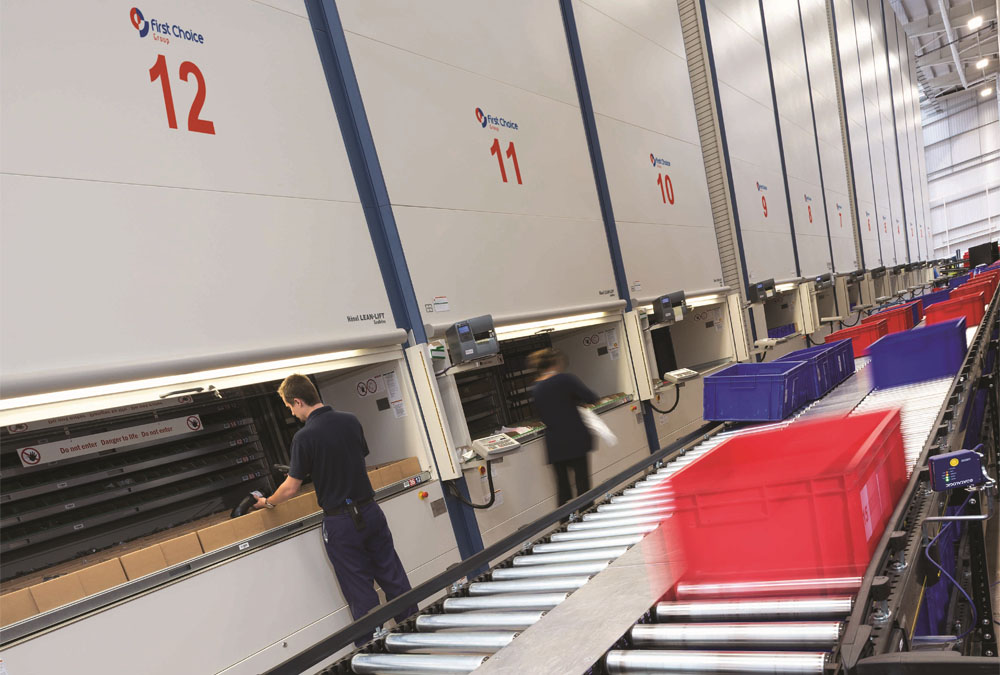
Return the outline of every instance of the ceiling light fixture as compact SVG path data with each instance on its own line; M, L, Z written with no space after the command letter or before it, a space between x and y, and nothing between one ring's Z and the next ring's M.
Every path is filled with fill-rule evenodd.
M986 68L989 62L987 58L983 58L978 61L975 63L976 68L982 70Z
M984 21L982 15L977 15L968 21L967 25L970 30L975 30L979 28L983 25Z
M984 87L980 92L980 96L985 98L993 93L993 89L990 87Z

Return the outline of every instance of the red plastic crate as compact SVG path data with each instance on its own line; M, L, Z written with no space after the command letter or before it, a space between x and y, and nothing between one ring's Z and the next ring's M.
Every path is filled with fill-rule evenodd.
M834 416L814 421L797 423L779 430L734 437L671 477L676 507L671 521L688 563L685 579L703 581L857 575L863 574L907 481L899 410L891 410L850 417Z
M985 295L983 291L931 305L927 310L926 317L926 324L930 325L957 318L965 317L967 327L979 326L985 312Z
M996 281L988 279L981 280L977 277L975 281L971 281L964 284L955 289L950 297L959 297L982 291L985 295L985 302L989 302L992 298L996 289L997 285Z
M877 320L851 327L844 328L827 335L824 340L828 343L851 338L854 358L866 355L868 346L889 333L888 322L883 319Z
M861 323L866 324L876 322L880 320L886 320L889 334L899 332L913 328L913 312L911 308L901 305L871 315L862 319Z

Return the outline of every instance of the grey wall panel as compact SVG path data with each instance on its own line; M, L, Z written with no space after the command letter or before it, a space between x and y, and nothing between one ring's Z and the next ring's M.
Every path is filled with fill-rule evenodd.
M733 182L749 281L771 278L787 278L796 276L789 219L772 105L766 59L757 0L710 0L706 4L730 159Z
M649 297L679 290L698 290L720 285L722 277L703 159L683 41L678 25L678 8L672 0L655 4L640 0L576 0L574 10L625 267L633 297Z

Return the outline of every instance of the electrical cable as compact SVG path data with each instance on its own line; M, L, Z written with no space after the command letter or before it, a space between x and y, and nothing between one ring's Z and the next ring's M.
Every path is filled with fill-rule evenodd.
M449 370L453 368L455 364L451 364L441 371L436 373L435 372L435 377L440 377L447 373Z
M939 531L937 535L930 541L924 549L924 554L926 558L933 566L961 592L968 602L972 613L972 619L968 629L957 638L959 641L963 639L976 628L978 618L975 604L971 597L959 583L939 564L931 557L930 550L942 535L955 521L948 521ZM970 492L958 510L961 515L974 493Z
M650 402L650 407L655 411L661 414L668 414L675 410L679 402L679 397L680 387L675 385L675 400L673 404L670 408L666 410L662 410L658 408Z
M452 496L462 503L475 509L487 509L494 505L496 498L496 493L494 487L494 482L492 472L492 460L487 459L486 464L488 485L490 492L490 498L488 502L484 504L476 504L466 499L460 492L455 484L450 481L446 483Z
M762 352L762 353L756 355L756 362L759 363L764 362L764 361L766 357L766 352Z

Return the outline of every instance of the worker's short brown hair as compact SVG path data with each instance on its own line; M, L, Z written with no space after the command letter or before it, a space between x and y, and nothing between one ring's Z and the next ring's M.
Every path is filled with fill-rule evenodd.
M312 406L320 403L320 396L315 386L309 378L300 374L294 374L285 378L278 389L278 393L286 404L291 404L296 398L302 400L305 405Z
M564 354L559 350L552 348L545 348L531 353L528 357L528 366L543 372L554 369L561 370L565 368L567 360Z

